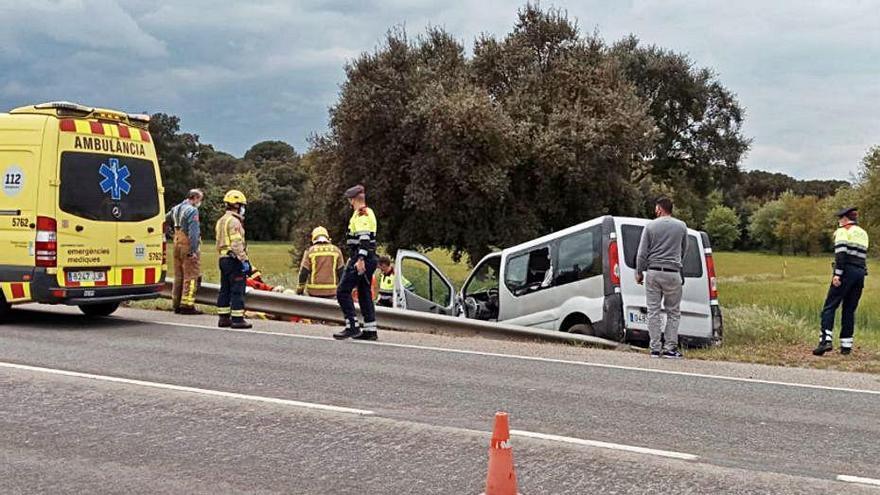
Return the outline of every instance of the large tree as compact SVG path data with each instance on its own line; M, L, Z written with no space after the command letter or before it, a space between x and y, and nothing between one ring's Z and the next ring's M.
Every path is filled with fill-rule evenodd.
M634 85L639 96L647 103L649 113L658 131L652 147L642 158L642 163L634 178L637 183L649 177L656 182L670 183L680 187L685 183L699 194L707 194L714 189L725 189L735 184L741 158L749 147L751 141L743 136L742 127L745 113L733 93L723 86L711 70L699 67L687 56L652 45L642 45L634 35L615 43L613 52L626 76Z
M194 164L202 148L199 143L199 137L195 134L180 132L180 121L178 117L162 113L153 114L148 127L157 153L165 191L164 197L166 208L170 208L181 201L188 190L201 185L200 180L195 171Z

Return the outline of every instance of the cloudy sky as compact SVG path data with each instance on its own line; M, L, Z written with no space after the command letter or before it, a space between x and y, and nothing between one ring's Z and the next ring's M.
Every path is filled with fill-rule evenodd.
M131 111L166 112L181 116L184 128L219 148L240 156L253 143L266 139L283 139L303 151L309 134L326 130L328 107L335 101L346 61L375 46L390 26L403 24L412 35L431 25L444 27L470 46L479 33L508 33L524 0L323 0L226 2L193 0L0 0L0 109L37 102L62 99ZM585 32L596 30L609 42L633 32L644 41L687 53L700 64L713 68L748 110L746 133L755 140L744 167L786 172L801 178L848 178L869 146L880 143L880 2L851 0L688 0L558 0L541 5L565 8Z

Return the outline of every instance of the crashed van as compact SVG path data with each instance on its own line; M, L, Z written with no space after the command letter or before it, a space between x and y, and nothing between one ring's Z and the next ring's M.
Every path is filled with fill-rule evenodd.
M396 254L394 305L398 308L541 328L555 331L587 334L622 342L642 343L648 340L645 287L635 282L636 255L646 219L604 216L488 255L478 262L458 290L431 260L417 252L402 250ZM723 325L710 239L706 233L689 229L687 250L683 260L684 281L679 335L682 345L695 346L717 345L722 341ZM407 287L402 286L401 279L410 281Z
M163 229L164 214L163 191L156 154L148 128L149 117L61 102L21 107L0 115L0 275L0 317L13 305L32 302L51 304L77 305L87 315L110 315L123 301L158 297L166 271Z

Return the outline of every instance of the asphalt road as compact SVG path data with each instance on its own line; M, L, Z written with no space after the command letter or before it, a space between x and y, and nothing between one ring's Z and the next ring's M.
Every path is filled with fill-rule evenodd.
M210 329L211 317L182 319L163 313L123 310L118 317L90 320L71 312L24 311L0 329L0 493L153 493L478 494L483 489L492 416L499 410L510 412L512 428L523 431L512 443L522 493L880 493L880 487L838 481L840 475L880 480L880 382L858 376L759 367L738 369L748 374L795 384L790 385L738 378L723 365L703 362L695 372L682 370L694 363L650 362L645 356L575 349L569 346L493 345L485 340L432 336L420 343L407 334L384 332L379 344L327 340L328 328L259 321L257 334ZM554 435L552 440L533 438L534 434ZM588 442L610 442L606 448Z

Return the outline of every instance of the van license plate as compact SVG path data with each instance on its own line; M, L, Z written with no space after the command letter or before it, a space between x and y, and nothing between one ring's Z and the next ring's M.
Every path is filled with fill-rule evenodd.
M629 319L628 319L630 323L647 324L647 314L639 311L630 311L629 314Z
M68 282L82 283L97 282L106 282L106 272L102 271L72 271L67 273L67 278Z

